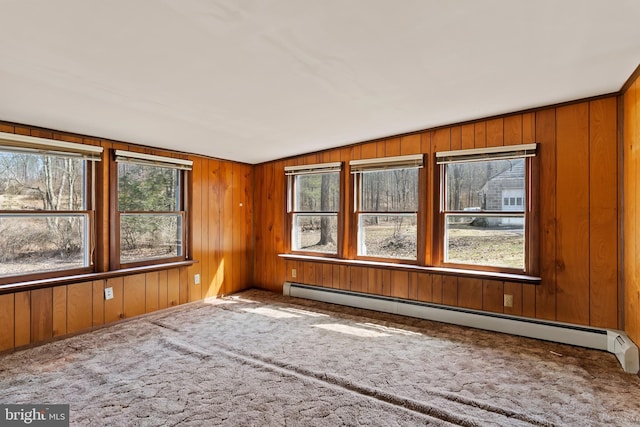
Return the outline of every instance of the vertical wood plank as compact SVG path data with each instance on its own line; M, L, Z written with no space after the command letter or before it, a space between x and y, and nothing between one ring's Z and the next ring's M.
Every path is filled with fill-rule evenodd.
M483 305L482 309L486 311L501 313L504 311L504 295L508 293L504 289L504 284L502 281L492 280L483 280Z
M382 295L389 296L391 295L391 271L386 269L382 269L381 271L382 279Z
M513 115L504 118L504 145L513 145L522 144L523 138L523 119L522 115Z
M167 271L167 290L168 306L171 307L180 304L180 277L179 270L174 268Z
M67 297L67 286L61 286L53 287L53 317L52 334L54 337L67 334L67 314L68 310Z
M15 296L12 292L11 294L0 295L0 325L2 325L0 328L0 351L10 350L14 348L15 332Z
M179 275L179 298L180 304L184 304L188 302L188 285L189 285L187 273L187 267L182 267L178 269Z
M483 283L482 279L478 279L466 277L458 277L458 292L457 305L461 307L481 310L483 306Z
M410 135L402 136L400 146L401 144L401 155L417 154L421 153L421 134L412 134Z
M158 309L163 309L169 307L168 294L168 289L167 270L163 270L158 272Z
M395 156L399 156L401 153L401 139L399 138L390 138L392 139L387 139L384 144L385 148L385 152L384 156L386 157Z
M15 317L15 346L16 348L27 345L31 342L31 295L29 291L15 293L15 307L14 311Z
M425 302L433 302L433 290L432 275L425 273L418 273L418 281L417 300Z
M486 139L487 147L491 147L500 146L504 145L504 118L495 118L497 119L488 120L486 123Z
M123 278L119 277L106 279L105 288L112 287L114 299L104 300L104 322L109 323L117 321L124 318L123 307Z
M536 142L536 116L534 112L530 113L526 113L522 115L522 144L530 144Z
M350 290L356 292L365 292L367 288L363 278L365 271L365 269L361 267L351 267L350 282Z
M481 121L483 122L478 122L474 124L474 130L475 134L474 138L475 148L482 148L487 146L487 134L486 121Z
M473 149L475 146L475 128L473 124L467 124L462 126L461 131L461 149Z
M617 255L618 239L617 180L618 176L617 125L617 103L615 98L606 98L590 102L590 121L589 134L590 138L589 195L589 228L590 304L590 324L597 327L618 329L618 259Z
M383 286L382 269L376 268L367 268L368 280L368 292L372 294L381 295L383 294Z
M455 126L451 127L451 150L460 150L462 146L461 137L461 127L459 126Z
M159 289L160 279L159 281L160 271L150 272L145 274L145 313L156 311L159 309Z
M444 276L440 275L432 275L432 301L437 304L443 304L444 282Z
M408 294L407 298L413 300L417 300L418 296L419 278L420 274L416 272L408 272Z
M124 317L128 318L129 317L138 316L144 313L146 305L145 300L146 297L145 274L137 274L135 275L125 276L123 279L123 297Z
M409 298L409 275L407 271L397 270L393 270L391 273L391 296L393 297L405 299Z
M73 333L90 329L92 325L93 311L94 304L93 301L93 282L85 282L83 283L71 284L67 286L67 333Z
M92 326L98 326L103 325L105 321L104 312L105 314L105 303L104 296L105 280L97 280L92 282Z
M446 305L454 306L458 306L458 277L454 276L446 275L442 277L442 303Z
M589 114L587 102L563 107L557 109L557 167L562 173L557 176L557 253L559 266L557 274L557 317L559 321L582 324L589 324L589 176Z
M541 282L536 288L535 305L535 317L544 319L551 320L556 320L556 285L557 281L556 268L557 263L556 244L557 221L556 210L557 189L556 184L557 169L556 152L556 109L548 109L536 112L536 140L539 145L538 161L540 165L539 205L540 219L540 254L539 258Z
M322 277L321 284L322 286L332 288L333 286L333 265L331 264L321 264L322 272Z
M52 338L53 326L53 293L52 288L45 288L31 291L31 343L41 342Z

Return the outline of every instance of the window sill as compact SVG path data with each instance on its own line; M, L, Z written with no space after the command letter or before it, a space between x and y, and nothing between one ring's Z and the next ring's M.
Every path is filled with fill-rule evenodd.
M413 264L405 264L386 262L358 260L353 260L313 256L293 254L279 254L279 256L287 260L328 263L353 266L392 269L446 275L493 280L497 280L529 284L538 285L541 281L540 277L518 274L451 268L422 266Z
M122 269L104 272L91 273L37 280L0 285L0 295L5 294L58 286L116 277L157 271L190 266L198 262L194 260L183 261L151 265L147 266Z

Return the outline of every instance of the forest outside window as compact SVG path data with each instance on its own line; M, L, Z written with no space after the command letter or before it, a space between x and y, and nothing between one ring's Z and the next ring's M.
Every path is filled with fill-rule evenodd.
M441 207L440 211L442 258L443 264L463 265L475 268L493 268L525 272L527 264L528 230L527 217L530 210L529 183L531 157L535 156L536 144L435 153L441 169Z
M340 192L341 162L334 162L314 165L285 167L285 173L288 178L288 210L291 222L291 250L321 254L337 255L339 245L339 216L341 201Z
M357 225L357 256L364 257L410 260L417 260L417 232L419 195L419 170L423 165L423 154L415 155L350 161L351 171L354 175L355 195L354 205Z
M102 148L27 136L0 133L0 260L0 283L10 283L18 277L22 280L38 279L91 271L93 266L93 196L92 174L95 162L101 159Z
M191 170L191 161L117 150L114 155L117 165L116 182L116 199L117 211L115 217L117 234L114 247L115 251L112 257L119 262L113 268L131 267L156 263L178 261L186 259L186 231L187 227L185 171Z

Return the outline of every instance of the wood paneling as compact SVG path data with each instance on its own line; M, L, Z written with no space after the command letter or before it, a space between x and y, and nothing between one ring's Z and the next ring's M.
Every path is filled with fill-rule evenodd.
M104 311L105 306L104 299L104 290L106 281L102 280L97 280L92 282L92 298L93 302L92 313L92 322L93 326L99 326L105 323Z
M15 298L14 294L8 294L6 295L0 295L0 325L2 325L0 328L0 352L5 350L14 349L15 325Z
M424 197L421 208L426 210L422 244L425 254L422 265L437 264L439 248L433 244L439 186L433 153L440 151L537 142L538 148L531 174L534 210L530 216L538 243L531 246L532 270L542 278L538 285L474 279L447 275L409 272L384 268L334 265L331 281L321 262L297 261L298 282L418 300L495 312L596 326L617 327L619 279L616 273L620 267L616 249L621 241L617 231L619 210L617 173L618 169L616 97L594 100L453 126L331 150L312 156L305 156L258 165L254 168L255 186L254 195L255 285L280 292L283 281L290 279L289 266L277 254L287 252L284 240L278 238L279 230L286 230L284 164L303 164L318 159L340 158L344 163L354 159L379 157L397 152L398 139L402 155L419 149L426 154ZM347 225L344 245L346 258L355 258L353 228ZM503 307L504 294L513 295L513 307ZM352 190L348 182L343 189L347 197Z
M117 321L124 318L123 297L123 292L124 288L123 285L124 281L122 277L106 279L105 288L112 288L113 292L113 299L107 300L104 301L104 322L109 323Z
M53 320L52 325L53 329L52 334L55 337L67 334L67 314L68 310L67 303L67 286L59 286L52 289L53 291Z
M87 301L93 301L93 282L86 282L84 283L72 284L67 286L67 333L73 333L90 329L92 325L93 313L93 309L92 304L87 304Z
M562 172L557 174L557 234L557 320L580 324L589 324L589 106L585 103L558 108L556 113L557 125L557 169Z
M608 98L590 102L589 151L590 155L589 178L589 269L590 282L600 284L589 287L590 315L590 325L605 328L618 328L617 316L618 304L618 241L615 237L618 233L617 215L618 195L613 189L618 187L618 147L612 143L616 138L617 101L613 98Z
M145 282L145 274L135 274L137 275L125 276L123 279L123 309L124 317L131 317L138 316L145 313L145 299L146 295Z
M31 294L28 290L24 292L19 292L15 294L15 321L14 325L15 329L15 346L18 347L28 345L31 341Z
M53 335L53 288L45 288L31 291L31 342L39 342L49 340Z
M624 118L623 141L623 157L624 161L623 188L624 209L623 216L624 244L623 248L624 254L623 268L625 281L624 285L624 320L625 330L629 336L636 344L640 344L640 184L640 131L640 80L636 79L624 94L623 99Z
M145 274L145 312L147 313L155 311L159 309L159 272L151 272Z

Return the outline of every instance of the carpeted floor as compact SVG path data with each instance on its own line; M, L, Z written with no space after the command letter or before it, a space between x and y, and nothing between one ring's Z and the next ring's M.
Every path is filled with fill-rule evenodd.
M253 289L224 299L187 305L39 347L0 356L0 403L70 403L71 426L158 426L162 425L213 426L303 426L372 425L381 426L450 425L478 426L495 425L640 426L640 377L624 373L613 355L609 353L292 298Z

